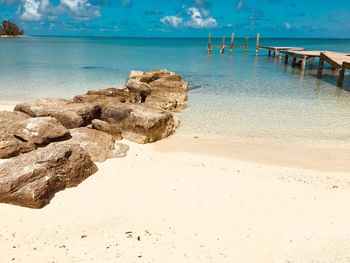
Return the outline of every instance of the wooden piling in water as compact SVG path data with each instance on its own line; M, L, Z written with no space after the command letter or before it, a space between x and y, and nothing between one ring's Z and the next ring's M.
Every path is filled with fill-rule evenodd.
M278 57L280 61L282 58L282 54L283 53L279 52L279 57Z
M222 40L222 45L220 51L221 54L224 54L225 48L225 37L223 37Z
M344 77L345 73L345 69L343 68L342 67L339 71L338 75L338 79L337 86L339 87L343 87Z
M288 53L286 54L285 55L285 62L284 60L285 64L288 64L289 57Z
M309 69L312 70L314 68L314 64L315 58L314 59L313 57L309 59L310 63L309 65Z
M228 48L230 49L230 55L232 55L233 51L233 49L244 49L245 52L247 52L248 48L248 44L249 38L247 37L246 36L244 44L240 45L234 45L235 37L234 31L233 33L232 31L231 37L230 44L226 46L225 41L225 37L226 36L222 37L222 43L219 45L212 45L211 37L211 33L208 34L208 40L207 49L207 53L210 54L212 53L213 48L217 48L219 49L221 54L223 54L225 53L225 49Z
M323 73L324 61L323 57L320 57L319 62L318 69L317 78L321 78Z
M260 34L258 33L256 37L256 57L258 55L260 43Z
M305 70L306 64L306 56L303 56L301 60L301 70Z
M208 46L207 50L208 54L211 54L212 53L211 42L211 33L209 33L208 36Z
M230 48L230 54L231 56L233 51L234 45L234 33L233 31L231 35Z

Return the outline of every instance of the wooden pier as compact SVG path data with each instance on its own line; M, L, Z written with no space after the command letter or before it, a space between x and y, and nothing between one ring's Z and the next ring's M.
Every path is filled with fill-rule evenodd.
M343 87L343 83L344 79L345 71L350 69L350 55L345 53L333 52L321 52L319 62L318 72L317 77L320 78L322 77L324 65L324 62L326 62L332 66L335 69L339 70L338 73L338 79L337 86L339 87Z
M260 49L267 50L269 56L273 55L275 57L278 55L281 60L283 55L285 56L284 61L286 65L291 60L292 67L300 66L301 70L304 71L306 67L307 62L309 62L309 70L314 68L315 61L318 57L319 59L317 77L321 78L323 73L324 61L331 65L334 70L338 70L338 76L337 87L343 87L343 83L346 69L350 71L350 54L337 52L312 50L308 51L303 47L270 46L266 46L260 45L260 34L257 34L256 38L256 42L255 53L257 57ZM207 50L208 54L212 53L213 48L218 48L221 54L224 54L226 48L229 48L231 56L233 49L240 48L246 52L248 48L248 42L249 38L246 36L244 45L234 45L235 36L232 32L230 43L228 46L225 43L225 37L223 37L221 45L212 45L211 40L211 35L209 32L208 41L208 46Z
M305 48L297 47L287 47L269 46L262 46L258 45L256 49L256 55L258 55L259 48L260 49L268 50L269 51L268 55L271 56L271 52L273 52L273 55L274 57L277 56L278 53L281 59L282 57L281 52L284 51L305 51Z
M286 51L282 51L279 53L284 54L285 58L285 64L288 64L289 58L290 56L292 59L292 67L295 67L297 64L297 60L300 59L300 65L302 70L304 70L306 66L306 62L309 61L309 68L313 70L315 58L319 58L322 51L305 51L288 50Z
M282 52L285 51L304 51L307 49L300 47L290 47L272 46L266 46L260 45L260 34L258 33L256 37L256 57L258 54L260 49L267 50L269 51L268 54L270 57L272 52L274 57L278 54L280 59L282 58Z
M243 49L245 53L246 52L248 48L248 43L249 39L247 36L243 45L234 45L235 36L234 32L232 32L230 42L231 43L227 46L225 42L225 37L222 37L222 41L221 45L212 45L212 42L211 33L209 33L208 38L208 43L207 52L208 54L212 54L213 48L217 48L219 49L221 54L225 54L225 50L227 47L230 51L230 55L232 55L233 49Z

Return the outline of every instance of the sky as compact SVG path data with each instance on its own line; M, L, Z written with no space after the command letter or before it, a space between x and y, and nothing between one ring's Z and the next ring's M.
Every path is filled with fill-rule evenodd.
M350 0L298 0L294 1L290 0L0 0L0 20L9 19L23 27L27 35L119 36L166 37L205 37L210 31L214 36L229 35L233 31L237 37L254 36L258 33L263 37L312 37L350 38Z

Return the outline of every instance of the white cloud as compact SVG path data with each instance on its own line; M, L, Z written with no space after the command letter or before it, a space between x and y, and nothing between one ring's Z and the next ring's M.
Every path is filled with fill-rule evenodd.
M188 8L187 13L192 18L185 24L189 27L194 28L213 28L218 26L216 19L212 17L209 17L209 13L208 11L204 9L201 12L198 8L192 7L190 8Z
M40 6L41 2L38 0L24 0L23 3L23 12L20 16L21 19L31 21L36 21L41 19L42 17L42 15L40 11Z
M287 29L288 30L292 28L292 25L290 23L286 22L284 24L285 29Z
M100 11L98 6L91 5L88 1L89 0L61 0L61 5L62 5L68 8L71 13L72 16L76 18L86 19L94 17L99 17L100 15Z
M48 18L49 19L57 18L56 17L61 14L67 14L74 18L86 20L91 18L100 16L100 11L99 6L92 5L88 0L60 0L59 4L55 6L51 4L50 0L21 0L20 13L19 17L24 20L32 21L36 21Z
M183 18L179 16L166 16L161 19L160 18L161 23L166 24L168 24L176 28L183 24Z
M209 11L203 8L200 9L195 7L191 7L186 10L186 19L179 15L173 16L166 16L159 20L164 24L167 24L172 26L176 28L181 27L186 27L199 29L208 28L213 28L218 26L218 24L215 18L211 17Z

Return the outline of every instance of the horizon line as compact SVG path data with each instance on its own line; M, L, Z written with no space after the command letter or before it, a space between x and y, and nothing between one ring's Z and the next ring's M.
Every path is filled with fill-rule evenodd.
M146 38L165 39L207 39L208 37L209 36L198 37L172 36L127 36L99 35L25 35L25 37L77 37L86 38L90 37L101 38ZM345 38L339 37L261 37L260 35L260 39L327 39L346 40L350 40L350 37L343 37ZM247 37L251 39L256 39L256 36L246 36L242 37L234 37L237 39L243 39ZM213 36L210 38L217 38L221 39L223 37L227 37L225 38L229 37L225 35L223 36Z

